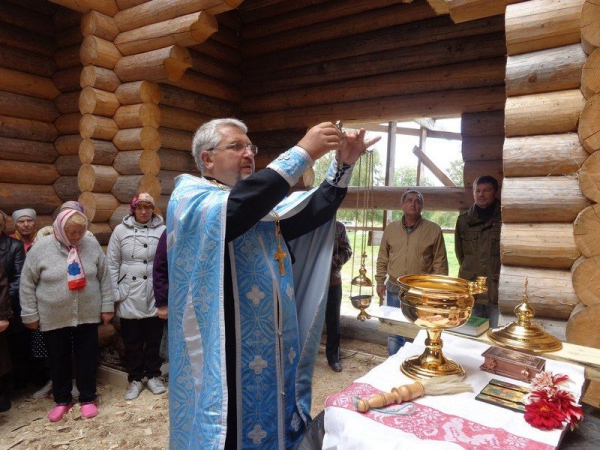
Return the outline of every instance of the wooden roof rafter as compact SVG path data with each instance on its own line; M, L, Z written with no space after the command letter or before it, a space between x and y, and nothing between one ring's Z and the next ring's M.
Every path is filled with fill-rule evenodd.
M506 9L507 5L522 2L528 0L427 0L430 5L437 15L449 14L455 24L489 17L497 15L504 14Z

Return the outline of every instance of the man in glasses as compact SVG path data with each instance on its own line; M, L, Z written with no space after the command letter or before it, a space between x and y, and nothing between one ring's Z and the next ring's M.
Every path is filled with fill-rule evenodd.
M178 178L168 207L167 232L169 282L170 436L172 448L242 448L281 449L293 447L301 438L310 417L310 384L322 328L334 232L334 216L346 193L354 162L379 138L365 141L363 131L345 136L333 123L322 123L310 129L297 145L275 159L265 169L255 173L254 158L258 150L248 138L246 125L237 119L217 119L202 125L194 136L192 152L203 178L184 175ZM339 150L325 179L317 189L288 196L290 187L295 185L304 171L331 150Z

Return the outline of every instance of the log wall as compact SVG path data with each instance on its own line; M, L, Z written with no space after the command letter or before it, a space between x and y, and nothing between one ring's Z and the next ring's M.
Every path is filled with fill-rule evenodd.
M581 78L587 56L581 45L581 13L585 0L567 0L559 2L548 0L532 0L507 6L505 17L508 56L506 74L505 138L502 151L504 175L502 199L503 228L501 238L502 269L500 279L500 307L506 321L514 320L513 309L522 298L525 278L529 279L529 299L540 317L552 319L553 333L563 338L567 320L580 300L574 286L571 268L582 253L572 226L579 213L591 204L582 191L578 174L589 156L577 132L585 102L581 89ZM589 270L589 265L581 265L582 269Z

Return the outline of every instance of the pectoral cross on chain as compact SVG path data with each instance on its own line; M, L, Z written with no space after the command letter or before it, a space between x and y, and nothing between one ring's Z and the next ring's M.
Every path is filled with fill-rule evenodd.
M281 235L279 218L278 214L274 213L275 217L275 235L277 242L277 253L274 254L274 259L278 260L280 273L281 277L285 275L285 271L284 260L287 256L287 252L283 252L281 245Z

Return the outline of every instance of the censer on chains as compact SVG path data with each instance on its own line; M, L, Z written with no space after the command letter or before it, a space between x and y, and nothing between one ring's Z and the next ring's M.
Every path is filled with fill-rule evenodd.
M355 218L356 227L353 241L352 274L350 293L350 299L353 306L361 311L356 318L363 321L372 317L365 311L370 305L372 300L374 287L373 282L367 275L366 262L368 256L366 251L367 243L367 237L365 233L373 229L373 151L367 151L365 155L358 160L358 187ZM360 266L357 276L355 276L355 262L358 254L360 257ZM371 251L371 267L374 268L374 258L373 251ZM361 237L359 245L357 247L357 241L360 228L361 231ZM366 226L370 223L369 227Z

